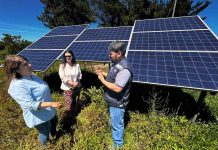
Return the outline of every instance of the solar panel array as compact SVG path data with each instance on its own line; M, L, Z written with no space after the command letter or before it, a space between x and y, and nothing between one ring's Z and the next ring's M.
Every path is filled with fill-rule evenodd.
M208 28L198 16L194 16L190 17L183 17L162 19L144 20L136 21L129 46L128 53L128 59L133 69L134 79L135 82L139 82L153 84L199 89L215 91L218 91L218 42L217 38Z
M29 60L32 65L34 70L37 71L46 71L59 57L72 43L84 29L88 27L88 25L74 25L72 26L63 26L54 28L53 30L35 42L19 53L19 55L23 55L24 56Z
M78 61L92 61L109 62L108 51L109 44L113 41L119 40L125 42L127 46L127 57L133 69L133 80L136 82L153 84L207 90L218 91L218 39L200 18L199 16L189 16L187 17L163 18L157 19L137 20L133 27L109 27L93 29L87 29L88 25L66 26L57 27L34 43L19 53L20 54L28 58L32 64L34 70L45 71L58 59L62 59L63 52L67 49L69 49L73 51Z

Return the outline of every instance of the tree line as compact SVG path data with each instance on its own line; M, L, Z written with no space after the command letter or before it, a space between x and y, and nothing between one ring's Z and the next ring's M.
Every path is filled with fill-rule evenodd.
M29 42L31 41L21 39L21 36L17 35L13 36L9 34L3 34L3 38L0 41L0 51L6 50L3 52L5 53L1 53L0 58L1 59L3 59L5 55L10 54L16 54L26 47L32 43L33 42Z
M94 22L102 26L108 27L109 26L113 27L118 26L132 26L135 20L140 19L145 19L160 18L171 17L173 10L174 0L80 0L82 1L74 0L40 0L44 6L43 12L37 17L43 24L51 29L58 26L74 25L81 24L87 24L91 22ZM186 16L197 15L212 3L208 0L201 0L197 1L191 0L178 0L174 16ZM14 36L7 34L3 34L3 37L0 41L0 50L6 49L7 54L16 54L20 51L32 43L26 40L21 39L21 36Z
M53 28L57 26L85 24L92 22L96 22L102 26L119 26L128 25L132 26L135 20L140 19L145 19L160 18L171 17L173 12L173 6L175 0L80 0L82 1L74 0L40 0L44 6L44 10L41 15L37 17L44 25L50 28ZM174 16L186 16L197 15L207 7L211 2L208 0L201 0L197 1L191 0L178 0Z

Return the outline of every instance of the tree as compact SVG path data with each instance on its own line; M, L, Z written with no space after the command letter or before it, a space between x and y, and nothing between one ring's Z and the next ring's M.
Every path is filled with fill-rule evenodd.
M93 6L96 15L99 19L103 26L112 26L129 25L133 25L134 21L138 19L144 19L161 18L170 17L172 14L172 10L174 2L174 0L167 1L163 0L103 0L93 0L94 8ZM178 0L177 2L175 14L174 16L183 16L196 15L200 12L204 10L210 3L208 0L198 1L194 4L193 0Z
M5 48L8 52L10 54L16 54L26 47L32 43L32 42L26 40L22 40L21 37L22 36L14 36L7 34L3 34L2 43L3 43Z
M0 50L3 50L4 48L4 44L1 40L0 42Z
M135 20L141 19L163 18L172 16L172 11L174 0L167 0L169 1L163 0L84 0L80 1L72 0L40 0L45 5L44 12L37 18L41 21L47 26L51 28L62 25L68 25L89 23L94 20L103 26L112 26L133 25ZM174 16L183 16L196 15L203 10L210 4L209 0L202 0L194 2L193 0L178 0L177 3L175 14Z
M181 16L189 16L196 15L205 9L211 2L207 0L199 1L197 1L194 5L194 1L192 0L178 0L177 2L174 16L176 17ZM174 4L174 0L170 0L170 1L166 3L163 10L166 12L167 12L167 16L164 17L168 17L172 16L172 9ZM162 17L158 15L157 15L154 17ZM158 7L156 10L158 11Z
M43 22L44 25L50 28L53 28L57 26L70 25L85 24L90 22L94 20L93 17L92 11L90 10L90 6L87 0L80 0L82 1L74 0L41 0L41 2L45 5L44 8L44 12L39 16L38 17L39 20Z
M101 22L102 25L105 26L119 26L123 24L122 17L123 16L125 15L126 11L126 7L123 3L118 0L104 0L106 1L100 0L93 0L91 4L92 4L92 10L96 16Z

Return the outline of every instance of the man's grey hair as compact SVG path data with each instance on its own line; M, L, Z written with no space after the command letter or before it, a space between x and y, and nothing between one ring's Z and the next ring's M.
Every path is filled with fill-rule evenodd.
M109 51L118 52L119 51L123 54L121 55L125 55L126 51L126 44L124 42L120 41L115 41L111 43L108 47Z

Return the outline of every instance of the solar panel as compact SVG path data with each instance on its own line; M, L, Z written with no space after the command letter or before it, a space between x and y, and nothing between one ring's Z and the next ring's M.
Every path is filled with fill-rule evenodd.
M75 25L71 26L65 26L57 27L43 37L38 40L19 53L19 55L23 55L24 56L29 60L33 67L33 70L40 71L46 71L54 62L73 42L88 26L89 25Z
M182 52L153 52L133 51L128 52L128 59L133 69L134 81L155 84L165 85L169 86L188 87L193 87L199 89L204 89L211 90L218 89L218 53L212 53Z
M46 36L62 35L71 35L80 34L84 29L88 27L88 25L74 25L70 26L62 26L54 28L52 31L45 35Z
M112 42L117 40L124 41L127 46L129 40L132 29L132 27L112 27L108 28L90 29L86 29L72 44L68 49L72 50L75 55L77 60L82 61L98 61L103 62L101 61L107 62L109 61L108 54L108 45ZM62 56L58 58L61 60Z
M130 35L131 33L132 27L117 27L115 28L105 28L93 29L89 29L85 30L83 34L81 36L80 35L76 41L82 41L99 40L129 40Z
M186 16L188 17L184 17L166 18L152 19L142 20L138 20L135 22L134 31L134 32L147 31L156 31L173 30L182 30L199 29L207 29L207 28L204 24L199 18L198 16Z
M191 17L183 17L159 19L136 21L128 48L128 59L133 69L134 81L138 82L154 84L189 88L207 90L218 91L218 42L217 38L206 25L198 16L193 16Z
M50 50L24 50L20 52L19 55L21 55L27 58L32 65L33 69L33 70L38 71L44 71L48 69L49 67L63 51L61 50L52 50L54 51Z
M218 41L214 35L208 30L196 30L192 31L182 31L162 32L155 32L137 33L133 33L132 39L130 45L130 50L151 50L149 51L156 50L162 50L166 51L171 50L194 51L218 51Z
M64 49L78 36L56 36L54 37L43 37L28 47L26 48L31 49Z
M108 47L111 42L112 41L105 41L103 42L75 42L68 48L71 50L72 50L77 60L84 61L94 61L107 62L111 61L109 60L108 51ZM61 56L59 59L60 59L63 57ZM126 44L127 46L127 42L125 42Z

